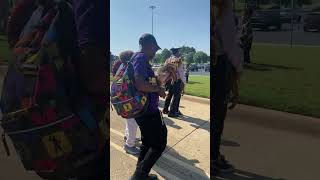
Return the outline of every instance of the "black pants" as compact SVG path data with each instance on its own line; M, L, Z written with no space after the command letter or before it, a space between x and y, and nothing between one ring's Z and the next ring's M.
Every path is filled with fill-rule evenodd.
M189 74L188 74L184 77L186 77L186 82L188 83L189 78Z
M223 131L224 127L224 123L227 111L227 100L226 102L228 89L227 83L228 85L227 68L227 61L226 56L218 56L217 60L217 64L213 67L211 82L212 85L211 90L212 99L210 103L212 109L211 112L211 121L210 125L211 135L210 141L211 145L211 159L214 163L217 160L220 154L220 148L221 138Z
M250 49L246 48L243 49L244 57L244 62L247 63L251 63Z
M76 179L81 180L89 180L93 179L98 180L107 180L110 176L110 154L110 150L109 143L106 144L101 154L91 163L87 165L88 167L83 171L90 171L92 172L91 175L85 176L81 176Z
M243 48L244 62L247 63L251 63L251 57L250 53L252 45L252 41L247 42L248 44L244 47Z
M139 176L143 177L148 175L151 169L159 158L160 158L167 145L167 130L166 126L163 121L162 116L160 110L159 112L143 115L142 117L136 118L136 121L139 126L141 132L141 136L142 144L140 148L141 150L138 160L136 169L135 174L136 177Z
M165 102L164 109L168 110L171 103L170 111L170 113L177 113L179 110L181 95L182 87L182 83L183 83L179 78L172 86L170 83L168 88L169 92L165 100ZM171 100L172 100L172 104L171 101ZM173 98L173 101L172 99Z

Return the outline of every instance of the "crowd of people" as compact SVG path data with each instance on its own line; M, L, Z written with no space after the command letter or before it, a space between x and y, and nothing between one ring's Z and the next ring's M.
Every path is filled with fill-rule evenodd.
M41 62L38 67L54 62L58 72L61 65L56 60L58 56L63 60L63 67L68 68L71 63L79 83L78 89L80 96L70 93L74 87L66 88L70 96L70 102L76 104L70 109L75 110L81 109L75 113L86 123L93 119L97 127L102 128L102 122L108 124L109 120L106 116L107 103L108 96L106 78L108 74L107 69L109 61L107 56L108 32L107 17L108 19L107 1L78 0L74 1L34 0L20 0L12 10L7 22L7 35L10 48L17 59L15 63L24 63L37 62L32 57L39 55ZM189 68L185 66L179 48L170 49L172 54L165 62L161 72L168 75L160 75L152 69L151 62L160 48L154 36L150 34L144 34L139 38L140 52L126 51L120 53L119 58L113 65L112 72L113 76L117 76L119 71L124 64L132 63L134 85L135 89L146 94L148 100L146 112L134 118L126 118L126 122L124 150L129 154L138 155L138 160L135 171L131 178L133 180L158 179L155 175L150 174L151 169L165 150L167 143L167 129L162 115L168 113L168 117L177 118L183 115L179 109L181 97L184 93L189 77ZM212 174L232 171L233 166L228 163L220 151L221 137L223 132L227 108L234 108L237 103L239 96L238 90L243 64L251 63L250 52L253 38L250 18L254 12L250 8L245 11L242 22L240 45L237 39L237 30L232 9L232 0L217 0L215 5L217 8L214 29L216 40L216 57L213 62L212 83L211 91L213 99L211 103L213 114L211 121L211 168ZM64 178L73 177L80 179L104 179L109 171L108 162L109 150L107 146L108 136L98 140L97 151L94 158L74 170L69 174L64 174ZM54 89L37 99L44 106L54 106L51 98L56 98L56 94L52 96L58 90ZM7 109L3 102L1 108L4 114L10 113L18 107L22 109L39 104L35 103L28 106L23 96L23 103L15 104ZM58 55L53 56L50 42L56 40ZM164 106L161 112L159 108L159 97L164 98ZM141 139L136 137L138 127L141 133ZM76 97L81 97L81 101L71 101ZM137 147L137 141L142 141L141 147ZM51 71L43 73L49 78ZM35 120L35 115L30 115L30 119ZM48 175L49 178L58 179L57 177ZM62 76L68 73L61 71ZM36 87L41 87L41 81ZM228 107L229 101L233 104ZM48 70L47 65L43 71ZM44 119L57 119L47 117ZM44 86L46 90L51 88ZM40 171L39 175L44 176Z
M117 76L123 64L132 63L134 75L134 86L139 91L147 93L148 98L149 100L147 112L139 116L139 117L126 119L125 139L124 148L127 153L139 156L136 169L131 179L157 179L157 176L149 174L152 167L161 156L166 147L167 141L167 129L163 119L163 114L168 114L169 117L180 117L182 114L179 107L181 96L184 92L184 88L186 83L185 70L182 57L179 52L179 48L172 48L171 50L172 56L166 60L165 64L156 73L152 68L151 62L153 59L156 53L160 49L154 36L150 34L144 34L139 38L140 51L135 53L131 51L125 51L119 54L119 60L115 61L112 67L113 76ZM165 98L165 103L162 113L159 109L159 97ZM136 136L138 126L141 133L141 139L137 138ZM137 141L143 141L140 147L137 146ZM168 94L164 93L167 89Z

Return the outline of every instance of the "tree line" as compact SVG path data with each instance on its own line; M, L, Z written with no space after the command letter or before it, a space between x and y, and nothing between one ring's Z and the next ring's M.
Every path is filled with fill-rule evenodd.
M210 62L210 56L208 56L205 52L201 51L196 51L196 49L194 47L182 46L180 50L180 52L186 64L196 63L199 64L206 63ZM160 52L156 54L154 60L153 58L153 63L160 64L164 63L166 59L168 59L172 54L170 50L166 48ZM110 56L111 61L117 60L119 58L118 56L111 53L111 58Z

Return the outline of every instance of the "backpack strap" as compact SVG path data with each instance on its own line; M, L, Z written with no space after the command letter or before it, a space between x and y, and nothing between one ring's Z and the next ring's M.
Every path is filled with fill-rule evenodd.
M7 154L7 156L10 156L10 152L9 147L6 140L6 135L4 131L2 135L2 140L5 150Z

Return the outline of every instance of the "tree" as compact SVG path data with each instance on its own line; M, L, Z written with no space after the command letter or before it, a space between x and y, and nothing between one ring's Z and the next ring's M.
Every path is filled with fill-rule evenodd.
M161 55L161 61L160 62L162 63L166 61L171 55L171 52L167 49L166 48L162 50Z
M195 63L206 63L210 61L210 57L205 53L203 51L199 51L197 52L193 55L193 59Z
M154 63L158 64L162 62L162 58L161 53L157 53L154 58L153 61Z
M188 54L184 56L186 58L184 59L187 64L195 63L194 62L194 61L193 57L195 53L196 52L189 52Z
M186 56L190 53L196 53L196 52L195 48L186 46L181 46L183 47L179 47L181 48L180 51L179 51L182 56Z

